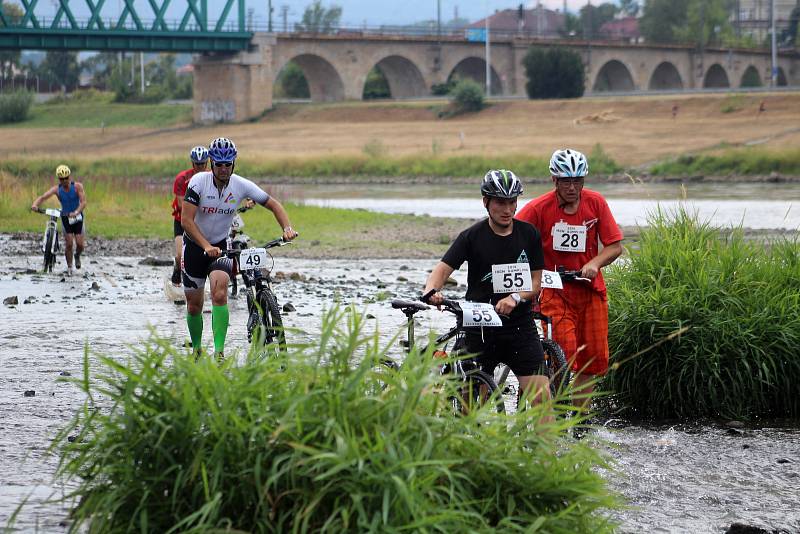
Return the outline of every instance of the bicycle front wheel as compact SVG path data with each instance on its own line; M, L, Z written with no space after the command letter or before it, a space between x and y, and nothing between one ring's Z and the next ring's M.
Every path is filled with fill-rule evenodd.
M564 353L562 349L554 340L548 339L541 340L545 356L550 378L550 384L551 396L554 398L565 391L571 379L571 373Z
M457 393L449 398L451 407L456 415L463 415L487 403L491 403L491 410L501 414L505 412L503 396L499 394L497 386L491 376L484 372L476 369L471 371L465 375L457 389Z
M286 341L280 309L275 296L269 289L262 289L257 296L257 301L261 311L261 315L264 329L264 345L277 344L277 351L284 351L286 347Z
M55 236L55 232L51 229L47 229L44 243L44 247L43 270L44 273L51 272L54 264L55 258L53 243Z

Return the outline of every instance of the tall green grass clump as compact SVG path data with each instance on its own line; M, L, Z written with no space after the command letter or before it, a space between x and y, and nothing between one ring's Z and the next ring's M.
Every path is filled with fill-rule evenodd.
M87 396L86 405L56 440L61 452L60 475L76 480L73 531L209 532L218 529L240 532L488 532L523 530L549 532L608 532L613 526L602 509L617 505L596 470L605 461L587 446L557 437L567 423L539 425L540 409L507 418L483 408L457 418L449 413L445 399L452 386L431 370L432 355L411 354L411 362L396 374L375 371L382 353L376 334L365 334L361 315L336 311L325 314L321 333L315 345L291 349L286 358L261 360L251 355L243 366L229 360L221 369L208 358L195 362L163 341L154 341L127 363L101 357L101 370L90 372L87 356L83 378L73 380Z
M704 417L749 418L764 416L800 416L797 386L800 376L800 243L796 240L775 241L767 246L745 241L740 228L722 232L683 210L668 214L655 212L640 235L640 249L632 252L628 263L609 271L609 340L612 369L603 386L617 396L617 401L642 417L695 419ZM681 335L670 336L683 328Z
M800 151L796 150L777 151L758 148L748 148L725 151L719 154L709 155L686 155L656 164L649 171L655 175L680 176L701 174L714 175L766 175L774 172L796 176L800 175Z
M34 98L33 92L21 90L16 92L0 94L0 124L7 123L21 122L27 119Z

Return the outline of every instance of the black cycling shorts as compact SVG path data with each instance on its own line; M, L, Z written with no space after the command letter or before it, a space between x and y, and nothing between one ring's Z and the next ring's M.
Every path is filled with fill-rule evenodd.
M174 237L182 236L184 232L181 221L175 220L173 220L173 231Z
M501 363L506 364L516 376L547 375L545 360L542 346L537 332L532 323L530 326L492 328L486 327L482 329L468 330L464 338L466 352L476 355L476 361L483 371L492 375L496 366Z
M211 272L217 270L225 272L230 278L233 268L233 259L226 257L211 258L207 256L202 248L184 235L183 242L182 267L182 279L184 290L188 290L203 289L207 278ZM212 245L221 249L226 249L226 240Z
M61 218L64 234L83 234L83 218L81 215L81 220L77 221L74 223L70 224L68 215L62 215Z

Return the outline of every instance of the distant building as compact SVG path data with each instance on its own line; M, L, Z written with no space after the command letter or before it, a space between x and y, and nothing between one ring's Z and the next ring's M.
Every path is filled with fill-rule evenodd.
M565 15L557 10L552 10L539 6L530 9L512 9L498 10L488 18L491 33L515 34L545 38L558 38L565 25ZM467 26L476 29L484 28L486 24L486 19L482 19Z
M625 41L631 43L636 43L641 41L641 35L639 29L639 20L635 17L623 17L606 22L599 28L599 35L601 39L616 40Z

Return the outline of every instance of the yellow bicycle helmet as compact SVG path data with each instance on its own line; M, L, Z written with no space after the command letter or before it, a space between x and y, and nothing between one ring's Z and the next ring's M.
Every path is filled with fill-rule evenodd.
M71 172L69 167L63 164L58 166L56 170L56 174L58 178L66 178L70 176Z

